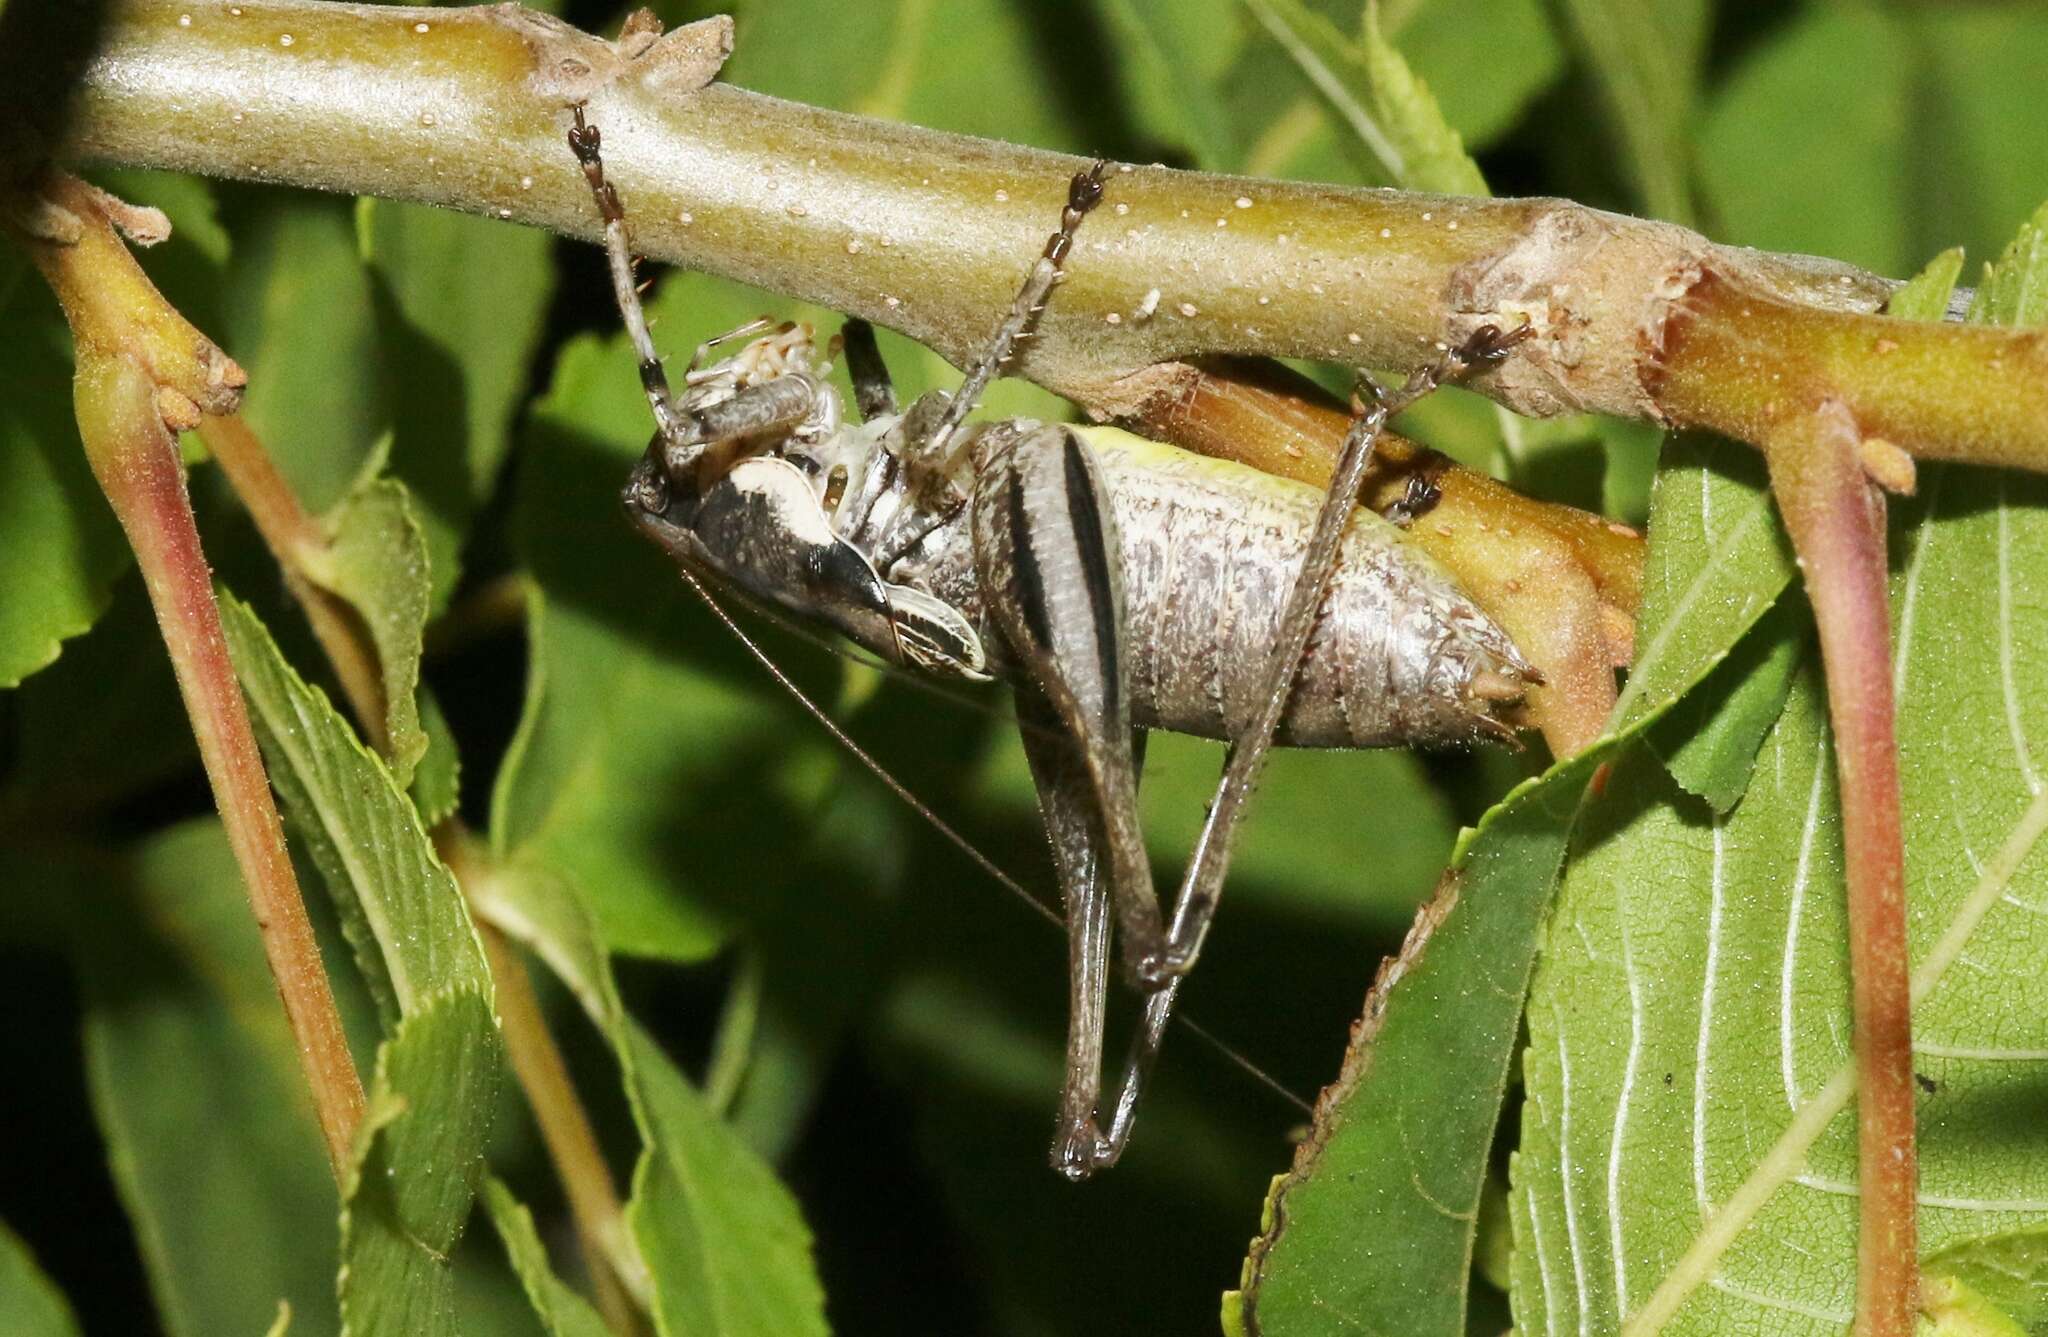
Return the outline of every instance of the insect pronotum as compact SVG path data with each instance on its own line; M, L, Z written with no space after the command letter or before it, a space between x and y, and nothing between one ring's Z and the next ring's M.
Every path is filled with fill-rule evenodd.
M639 303L623 206L604 174L598 131L577 108L569 140L602 214L609 271L655 421L654 439L622 492L628 516L709 600L706 583L841 634L890 663L933 676L1010 681L1064 901L1070 956L1070 1021L1052 1164L1076 1180L1115 1162L1129 1138L1141 1088L1218 903L1234 834L1268 746L1351 747L1461 742L1509 733L1502 714L1537 677L1506 635L1390 523L1353 502L1385 420L1447 379L1506 357L1520 336L1487 326L1390 395L1364 377L1338 472L1326 497L1246 468L1143 444L1097 446L1067 426L1022 420L969 422L971 412L1053 291L1084 219L1105 195L1106 163L1076 173L1055 230L957 393L930 393L901 413L868 327L849 321L844 339L860 422L848 421L804 327L775 326L708 368L692 364L682 396L673 395ZM1136 794L1144 731L1159 727L1230 743L1217 794L1169 915L1162 914L1139 824ZM1112 942L1145 1010L1112 1101L1102 1103L1103 1035Z

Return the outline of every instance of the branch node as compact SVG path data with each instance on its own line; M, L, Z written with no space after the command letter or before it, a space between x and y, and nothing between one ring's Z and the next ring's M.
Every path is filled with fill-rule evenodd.
M1457 339L1486 324L1511 329L1525 324L1531 332L1519 355L1473 381L1502 403L1521 413L1545 417L1623 401L1634 415L1661 420L1654 395L1603 344L1619 318L1626 318L1654 347L1665 311L1696 281L1705 244L1697 235L1669 225L1619 218L1560 201L1542 201L1507 246L1463 263L1450 272L1444 295L1450 315L1447 339Z
M525 41L536 67L529 83L538 95L561 106L582 105L629 76L660 95L681 95L695 91L711 83L733 50L733 24L730 16L714 16L662 33L660 21L650 10L640 9L628 16L615 42L593 37L550 15L509 3L498 6L499 15Z
M8 218L28 237L57 246L75 246L84 238L85 222L75 213L40 193L30 193L9 201Z
M157 207L132 204L90 183L82 183L86 191L121 234L136 245L147 248L168 240L172 233L172 226L167 215Z

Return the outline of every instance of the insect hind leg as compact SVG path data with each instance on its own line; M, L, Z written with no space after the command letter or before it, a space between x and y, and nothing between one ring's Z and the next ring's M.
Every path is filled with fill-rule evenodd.
M1507 332L1491 324L1481 326L1390 395L1361 373L1352 425L1284 610L1256 713L1230 745L1214 799L1185 872L1163 950L1139 966L1142 981L1153 989L1165 988L1192 967L1214 915L1230 860L1232 842L1293 690L1307 646L1334 575L1341 544L1378 439L1388 420L1448 381L1499 364L1529 332L1527 324Z

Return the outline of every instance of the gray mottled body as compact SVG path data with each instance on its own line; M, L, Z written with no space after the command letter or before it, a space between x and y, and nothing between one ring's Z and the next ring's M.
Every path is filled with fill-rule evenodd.
M568 138L605 222L607 261L658 430L621 497L636 526L675 557L709 601L700 573L753 600L838 631L891 662L936 675L1014 680L1021 733L1066 906L1071 1018L1052 1165L1075 1180L1116 1162L1183 977L1193 965L1223 889L1232 839L1273 741L1311 747L1460 742L1509 730L1497 713L1535 677L1504 634L1386 520L1351 506L1385 421L1447 377L1499 362L1520 337L1486 325L1390 397L1368 382L1327 493L1120 437L1088 439L1075 429L1020 420L969 426L967 417L1052 293L1083 217L1103 199L1108 162L1074 176L1060 220L955 400L930 394L901 414L869 327L850 321L843 338L863 423L848 423L804 327L782 326L710 368L692 363L682 401L674 399L639 303L621 201L603 174L599 133L576 107ZM1229 753L1169 919L1163 916L1138 815L1137 779L1145 730L1160 727L1228 740ZM1127 978L1144 994L1143 1014L1115 1098L1104 1104L1101 1078L1113 916Z
M1028 676L997 625L976 559L971 495L977 473L991 456L1072 436L1091 454L1105 493L1120 570L1132 724L1228 741L1257 707L1261 680L1322 494L1314 488L1114 432L1016 420L969 426L963 448L940 472L904 448L945 404L942 396L859 425L844 422L836 390L808 372L808 341L786 333L766 375L751 367L753 396L803 387L769 430L776 449L749 458L700 492L657 482L655 464L645 465L630 496L660 496L629 505L638 523L679 558L712 571L751 597L831 626L890 661L942 676ZM1506 634L1389 521L1364 508L1355 514L1277 739L1287 746L1455 745L1508 732L1497 713L1532 674ZM733 404L730 378L692 387L685 407L698 416Z
M1255 708L1261 679L1322 493L1316 489L1114 432L1081 431L1108 493L1121 553L1133 723L1222 740L1235 736ZM1345 537L1341 566L1329 592L1278 737L1297 747L1372 747L1406 744L1454 744L1500 734L1493 684L1527 671L1508 637L1456 587L1450 576L1381 517L1361 508ZM993 634L975 567L965 512L881 575L926 590L966 614L990 648L990 667L1007 675L1011 667ZM993 423L976 435L976 449L1001 448L1000 434L1073 430L1027 422Z

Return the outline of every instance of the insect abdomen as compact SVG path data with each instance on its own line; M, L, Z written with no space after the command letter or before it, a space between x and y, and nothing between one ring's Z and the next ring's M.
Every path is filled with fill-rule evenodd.
M1227 739L1250 717L1321 492L1235 464L1198 457L1119 434L1087 433L1109 492L1121 543L1135 723ZM1458 590L1451 577L1378 515L1360 510L1346 536L1343 556L1278 735L1290 746L1335 747L1460 743L1503 731L1495 716L1505 686L1519 684L1527 668L1505 633Z

